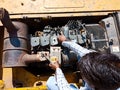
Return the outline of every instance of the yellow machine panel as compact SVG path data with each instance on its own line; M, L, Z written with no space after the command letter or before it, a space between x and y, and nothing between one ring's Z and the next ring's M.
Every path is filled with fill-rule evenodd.
M47 0L14 0L16 1L8 0L0 0L0 6L7 9L9 12L11 16L11 18L22 18L26 16L29 17L46 17L50 16L52 17L69 16L83 16L100 15L105 15L109 12L118 11L120 8L120 1L118 0L64 0L64 2L60 0L53 0L55 1Z
M111 37L114 41L113 49L108 50L120 56L119 51L120 53L120 44L119 40L120 32L120 0L63 0L7 0L0 0L0 42L1 42L0 47L0 89L7 90L47 90L46 82L49 77L54 74L54 71L49 67L47 62L46 57L49 58L49 54L52 57L56 56L60 59L60 63L62 62L63 71L68 81L68 82L77 84L78 86L82 83L74 76L78 77L75 72L76 72L76 68L74 63L72 62L76 59L76 55L71 51L65 50L67 54L61 51L65 49L60 47L49 47L58 45L57 39L57 35L49 33L47 32L56 31L55 33L60 30L65 30L67 25L73 28L67 33L63 31L70 39L75 39L77 38L78 42L87 48L90 46L92 49L99 50L105 50L109 48L109 43L113 43ZM76 23L81 25L84 27L77 37L73 35L76 29L72 31L72 30ZM89 32L89 36L90 44L87 40L82 40L82 35L87 36L86 32ZM71 64L66 61L71 60ZM38 57L38 52L41 57ZM15 30L17 26L18 31ZM114 34L115 35L111 35L111 33ZM112 31L115 30L116 32ZM59 51L52 51L57 50ZM40 60L38 60L41 59L41 63ZM37 84L35 84L38 83L38 87Z

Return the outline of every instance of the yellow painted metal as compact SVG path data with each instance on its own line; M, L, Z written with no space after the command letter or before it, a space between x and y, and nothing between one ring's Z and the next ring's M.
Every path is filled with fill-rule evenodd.
M25 73L25 70L21 68L16 68L19 69L19 74L16 69L10 68L3 68L3 79L1 80L0 81L0 90L47 90L46 83L46 81L41 81L43 85L39 86L35 86L35 84L39 81L34 82L34 81L36 81L32 79L35 79L33 77L35 76L33 76L28 72ZM14 69L16 73L17 71L16 76L14 76L14 78L18 79L17 78L17 76L22 78L18 78L21 79L23 78L24 80L22 81L25 81L26 77L29 81L25 83L29 83L29 84L26 85L28 85L33 82L35 83L31 84L33 85L30 85L34 87L30 87L18 88L14 88L12 84L13 84L13 75L14 73L13 74ZM2 88L4 87L4 89L1 89Z
M4 89L7 90L47 90L47 87L45 86L40 86L38 87L28 87L20 88L16 88Z
M5 84L3 80L0 80L0 90L3 89Z
M119 11L120 9L120 0L64 0L64 2L61 0L53 0L55 1L47 0L13 0L15 1L11 0L0 0L0 7L6 8L10 13L11 14L11 18L22 18L26 16L29 17L45 17L50 16L54 17L63 16L83 16L100 15L104 15L109 13L107 12Z
M13 80L12 75L13 77L12 72L12 68L3 68L3 73L2 78L3 82L4 80L5 88L12 88L13 87L12 82Z
M17 68L13 68L13 79L14 81L23 82L25 88L26 87L33 87L34 85L37 81L41 81L43 82L43 86L44 85L46 85L45 82L42 81L46 81L48 80L46 79L48 79L50 75L48 72L48 75L42 74L40 74L40 79L36 76L38 75L35 75L28 71L24 68L19 68L21 67ZM39 71L39 70L38 69L38 71Z

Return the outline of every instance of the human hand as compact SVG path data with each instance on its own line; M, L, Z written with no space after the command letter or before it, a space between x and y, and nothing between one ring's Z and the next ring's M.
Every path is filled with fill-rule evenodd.
M61 33L62 34L58 36L58 40L61 44L62 42L67 40L65 36Z
M59 64L57 60L56 62L52 62L48 65L54 70L57 70L55 69L59 68Z

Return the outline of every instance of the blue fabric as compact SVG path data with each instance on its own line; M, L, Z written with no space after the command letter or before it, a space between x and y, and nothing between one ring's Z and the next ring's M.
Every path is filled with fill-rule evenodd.
M90 86L85 82L84 88L85 86L86 88L86 90L92 90Z
M72 90L79 90L74 84L70 84L70 88L72 88Z
M50 76L47 81L46 85L47 85L48 90L59 90L54 76Z
M116 89L119 90L120 90L120 88Z
M48 90L59 90L54 76L50 76L47 81L47 86ZM74 84L70 84L70 88L73 90L79 90Z

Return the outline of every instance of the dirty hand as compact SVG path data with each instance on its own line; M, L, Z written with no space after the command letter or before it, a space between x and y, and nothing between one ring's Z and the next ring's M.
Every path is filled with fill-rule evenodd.
M57 60L56 62L53 62L49 64L50 67L55 70L58 68L59 68L59 64Z

